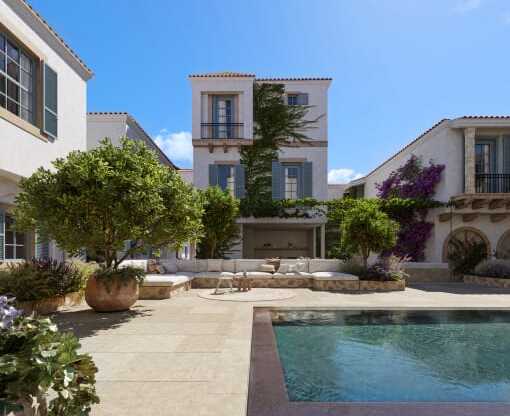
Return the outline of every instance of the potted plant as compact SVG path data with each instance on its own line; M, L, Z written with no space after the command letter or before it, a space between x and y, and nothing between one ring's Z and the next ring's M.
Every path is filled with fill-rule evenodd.
M71 152L65 159L59 159L53 162L54 170L40 168L30 177L20 181L21 190L16 199L16 227L24 229L36 229L44 238L54 240L60 248L72 255L77 255L85 249L89 257L97 261L101 266L86 283L85 298L88 304L97 311L115 311L129 308L138 298L138 283L143 279L143 271L130 268L122 268L123 261L138 253L145 253L148 248L173 247L197 240L202 232L201 218L203 210L200 196L191 186L185 183L174 169L161 165L155 154L141 142L122 138L120 146L115 146L106 138L98 148L86 152L78 151Z
M60 333L50 319L37 319L32 316L24 316L11 305L12 301L0 295L0 410L28 416L67 415L88 415L92 404L99 403L94 384L97 368L89 355L78 353L80 345L76 337L69 333Z

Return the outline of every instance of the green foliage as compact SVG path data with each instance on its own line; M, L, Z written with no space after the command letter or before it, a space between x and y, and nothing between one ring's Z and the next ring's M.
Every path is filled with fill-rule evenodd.
M15 297L19 301L30 301L39 300L56 296L62 296L69 293L81 291L84 287L87 278L87 274L74 264L50 259L39 260L33 259L33 260L21 263L13 264L7 269L0 272L0 294L9 294Z
M251 145L241 147L241 163L245 168L246 176L246 197L241 212L243 216L273 217L278 215L278 211L270 202L272 198L272 161L278 159L278 150L282 145L297 141L302 142L310 139L306 135L307 130L315 128L316 123L320 117L313 120L304 120L311 106L290 106L286 104L284 84L273 84L255 83L253 91L254 131L255 139Z
M117 268L121 261L131 255L143 251L148 244L154 248L180 245L187 241L196 241L201 233L201 220L202 210L198 194L192 187L184 183L177 172L160 164L155 154L141 142L123 139L119 147L113 145L109 140L105 139L98 148L86 152L78 151L71 152L66 159L58 159L53 163L55 170L40 168L30 177L20 182L21 192L17 197L15 214L17 227L24 229L37 229L42 236L55 240L62 249L73 255L85 249L104 259L107 267ZM126 240L135 241L133 247L121 255Z
M391 248L396 243L396 235L398 231L398 225L395 221L391 220L387 214L381 211L377 200L363 199L356 199L350 208L346 209L340 225L341 239L341 246L348 252L352 254L356 253L362 257L364 266L366 267L368 258L371 252L382 252Z
M305 199L288 200L290 199L278 200L271 200L273 199L264 200L242 199L240 205L240 209L242 217L248 217L252 216L258 218L269 217L292 218L306 217L312 208L316 208L321 213L325 213L322 209L324 203L312 198L303 198Z
M21 317L16 319L11 327L0 331L0 398L11 404L20 403L25 407L25 413L34 404L39 406L39 415L62 416L76 416L89 414L91 405L99 402L94 386L97 369L89 355L77 353L80 345L75 336L69 333L59 333L56 326L48 319L36 319L32 317Z
M487 245L482 241L465 241L452 237L448 243L448 260L449 266L453 273L459 275L467 274L473 272L476 266L487 258Z
M218 187L209 187L202 193L204 212L202 221L204 229L204 235L197 247L197 256L200 258L223 258L226 252L239 240L240 235L239 225L235 222L239 215L239 202L227 191L223 191Z
M145 272L141 268L131 267L122 267L117 269L107 268L102 267L94 273L97 279L102 279L107 281L114 280L114 279L121 282L127 282L134 278L139 284L143 282L145 276Z
M510 260L506 259L491 259L483 261L476 266L474 270L474 274L485 277L501 278L506 279L510 279Z

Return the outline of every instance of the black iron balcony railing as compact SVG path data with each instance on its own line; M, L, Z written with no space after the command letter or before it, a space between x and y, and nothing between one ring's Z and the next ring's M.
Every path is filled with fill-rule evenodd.
M510 193L510 174L480 174L476 173L476 193Z
M201 139L243 139L243 123L201 123Z

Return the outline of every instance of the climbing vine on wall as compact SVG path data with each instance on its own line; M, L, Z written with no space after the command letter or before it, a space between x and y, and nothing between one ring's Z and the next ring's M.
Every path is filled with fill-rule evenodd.
M413 154L405 164L390 174L388 178L381 183L376 185L379 197L385 200L390 200L395 198L408 199L415 201L403 209L393 209L389 215L400 224L400 228L396 245L392 251L398 256L404 257L408 256L414 261L423 261L426 244L432 232L433 224L426 220L428 209L442 205L433 199L436 187L446 166L429 162L429 166L424 166L421 160Z
M245 168L245 197L241 202L241 215L246 216L278 216L278 207L272 202L272 161L278 159L278 151L281 146L293 142L303 142L309 139L306 134L307 130L314 128L319 118L312 120L304 120L311 106L305 105L287 105L284 84L256 83L253 90L253 110L254 124L253 135L255 139L251 145L242 146L240 154L241 163Z

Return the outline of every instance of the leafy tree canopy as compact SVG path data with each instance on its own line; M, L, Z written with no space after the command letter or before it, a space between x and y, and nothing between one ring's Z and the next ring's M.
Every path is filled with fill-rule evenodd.
M361 255L365 267L367 266L368 258L373 251L379 253L390 249L395 245L398 228L398 223L390 219L389 216L380 209L380 205L377 200L365 199L351 199L349 202L350 206L344 211L342 220L340 224L341 238L341 246L348 252Z
M64 159L56 159L53 170L40 168L30 177L21 181L21 193L17 196L15 214L17 227L24 229L36 229L43 236L55 240L60 247L71 254L78 254L83 248L103 255L107 267L116 269L120 262L131 254L143 251L146 244L153 247L178 246L188 241L196 241L202 233L201 217L202 211L200 198L197 192L182 180L177 172L160 164L155 154L141 142L122 139L120 147L114 145L106 138L98 148L86 152L74 151ZM132 247L121 255L126 240L133 241Z
M210 187L205 190L201 191L204 209L204 213L202 221L204 228L204 234L197 247L197 256L200 258L223 258L225 254L240 238L239 227L236 221L239 215L239 202L227 191L223 191L218 187Z

